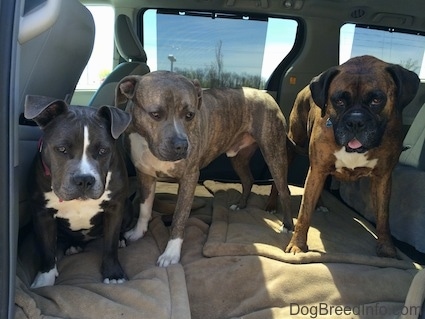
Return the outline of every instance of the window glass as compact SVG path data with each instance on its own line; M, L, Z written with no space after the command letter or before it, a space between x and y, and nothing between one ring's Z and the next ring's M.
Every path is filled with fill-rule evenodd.
M101 6L93 5L87 7L90 11L94 19L96 32L94 45L92 53L87 65L83 72L77 85L77 90L90 90L97 89L108 74L112 71L113 65L114 41L114 11L112 6Z
M343 63L352 57L363 55L372 55L385 61L391 63L399 64L408 69L417 73L421 79L425 79L425 63L424 59L425 43L425 36L418 33L405 32L388 28L384 29L371 28L373 27L350 24L346 24L341 28L340 39L340 63Z
M143 13L143 44L148 57L148 64L152 70L169 70L183 74L191 78L197 78L203 87L211 87L224 86L229 87L248 86L260 88L264 88L266 82L275 68L289 52L294 44L298 24L295 20L276 18L240 16L232 14L204 12L166 11L149 9Z

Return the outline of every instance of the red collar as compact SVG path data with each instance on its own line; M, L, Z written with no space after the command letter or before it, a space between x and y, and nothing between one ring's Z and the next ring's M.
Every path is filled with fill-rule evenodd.
M40 156L41 161L44 171L45 176L50 176L51 174L50 169L43 160L41 154L43 146L43 138L41 137L38 142L38 149Z

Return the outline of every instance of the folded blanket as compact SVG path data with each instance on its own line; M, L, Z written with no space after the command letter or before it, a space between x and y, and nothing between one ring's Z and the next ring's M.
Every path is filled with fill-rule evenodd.
M364 219L360 217L325 190L321 196L321 207L314 212L308 235L309 252L298 254L288 254L283 251L289 242L292 234L287 232L281 232L282 224L282 216L277 214L271 214L265 211L267 196L260 195L268 192L266 187L258 187L262 190L252 194L249 200L247 208L237 211L233 211L228 208L240 197L240 184L225 184L208 181L204 185L214 193L214 203L213 220L209 234L208 240L204 248L204 254L209 257L228 255L260 255L286 262L294 263L329 262L343 262L355 264L363 264L384 267L396 267L406 269L418 267L400 252L401 260L390 258L380 258L376 256L375 248L376 244L376 237L373 232L373 227ZM291 186L292 202L292 214L296 218L303 189Z

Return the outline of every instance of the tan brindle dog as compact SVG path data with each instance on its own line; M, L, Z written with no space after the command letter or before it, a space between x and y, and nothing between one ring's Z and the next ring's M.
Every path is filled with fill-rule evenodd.
M397 163L402 149L402 109L414 98L420 81L416 74L398 65L389 64L370 56L360 56L352 59L341 65L329 69L313 79L311 83L298 94L289 119L289 131L288 136L297 146L309 148L310 167L305 183L305 188L294 233L290 242L285 251L295 253L308 250L307 241L307 234L310 224L311 217L323 188L327 176L332 175L341 180L352 181L364 176L370 176L371 187L370 191L376 213L377 245L377 255L385 257L397 257L396 251L391 239L388 217L392 170Z
M278 188L284 215L283 222L286 229L293 230L293 224L290 211L290 197L287 180L286 127L285 119L278 105L270 95L259 90L249 88L233 89L218 89L202 90L198 82L190 80L178 74L164 71L156 71L143 76L128 76L121 80L117 87L116 98L117 105L131 99L133 120L126 134L132 160L135 166L140 186L140 216L136 227L125 235L129 240L136 240L144 235L151 215L157 179L170 178L179 181L178 197L171 227L171 236L164 253L158 258L158 264L162 266L177 263L179 259L186 221L189 215L200 170L221 154L225 153L230 157L234 168L241 180L243 191L241 199L234 209L245 207L254 180L249 169L249 161L255 150L259 147Z

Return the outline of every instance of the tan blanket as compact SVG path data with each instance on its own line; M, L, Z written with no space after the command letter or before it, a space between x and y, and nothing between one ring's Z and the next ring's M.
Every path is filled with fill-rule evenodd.
M30 290L28 286L35 273L29 266L34 255L21 254L22 265L18 269L16 296L17 318L221 318L397 318L404 309L403 305L411 282L420 267L401 254L402 260L375 257L375 241L372 227L326 192L322 195L322 205L333 209L317 211L314 215L308 241L311 252L297 255L286 254L282 251L291 236L280 232L280 216L267 213L263 209L269 189L268 185L254 187L247 209L233 212L227 208L238 200L240 185L208 182L204 186L198 186L194 208L187 225L180 264L165 268L155 266L156 259L167 243L169 231L162 220L169 220L170 209L174 205L176 189L174 184L160 184L159 204L154 208L164 210L154 217L144 238L120 250L120 259L131 280L121 285L102 285L99 269L101 240L95 241L82 253L62 258L59 263L60 275L55 286ZM291 189L295 216L301 197L302 189L293 187ZM22 248L28 253L28 242ZM413 308L410 312L420 310Z

